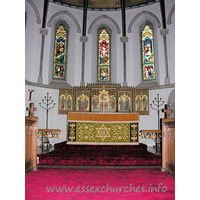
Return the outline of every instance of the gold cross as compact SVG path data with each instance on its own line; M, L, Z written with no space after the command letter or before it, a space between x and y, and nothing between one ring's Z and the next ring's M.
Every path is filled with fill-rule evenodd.
M103 112L104 114L104 109L105 103L111 102L109 100L105 100L105 94L101 94L103 95L103 100L99 100L99 103L103 103Z

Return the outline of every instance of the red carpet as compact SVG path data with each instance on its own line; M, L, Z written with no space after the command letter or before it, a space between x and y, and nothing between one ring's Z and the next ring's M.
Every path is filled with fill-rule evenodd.
M32 172L25 176L25 194L26 200L33 199L40 199L38 200L49 199L54 200L58 199L89 200L104 200L108 199L125 200L162 200L164 199L169 200L175 199L175 178L165 172L161 172L159 168L137 169L81 169L39 168L38 171Z
M161 156L153 154L147 151L147 145L143 144L135 145L66 145L66 141L61 143L55 144L55 150L49 153L43 154L38 155L39 159L39 165L49 165L70 166L161 166Z

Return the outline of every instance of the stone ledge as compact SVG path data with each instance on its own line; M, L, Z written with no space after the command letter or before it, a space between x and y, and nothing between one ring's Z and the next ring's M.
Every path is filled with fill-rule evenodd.
M42 84L31 82L25 79L25 85L29 85L38 87L47 88L55 89L59 89L59 87L60 87L72 88L73 87L69 84L65 82L55 81L51 81L50 84L46 85L48 84Z
M55 89L59 89L59 87L73 88L70 84L56 81L50 81L52 82L48 85L46 84L42 84L31 82L25 79L25 85L29 85L38 87L47 88ZM156 82L152 83L142 83L136 86L135 88L141 88L148 87L150 91L151 90L162 89L171 88L175 88L175 84L164 85L160 85ZM91 84L87 84L91 87L93 85L102 85L104 84L93 83ZM108 83L106 84L113 85L113 83L112 83ZM126 86L129 87L134 87L132 86ZM122 85L120 84L119 84L120 86Z
M173 84L164 85L160 85L156 82L150 82L146 83L141 83L134 88L141 88L148 87L150 91L151 90L159 89L174 88L175 87L175 83Z

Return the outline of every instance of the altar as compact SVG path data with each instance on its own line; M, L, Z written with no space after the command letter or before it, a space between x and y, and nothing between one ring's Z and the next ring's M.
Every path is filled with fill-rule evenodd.
M68 112L67 135L67 144L84 144L88 145L93 144L108 145L139 145L139 113L114 113L80 112Z

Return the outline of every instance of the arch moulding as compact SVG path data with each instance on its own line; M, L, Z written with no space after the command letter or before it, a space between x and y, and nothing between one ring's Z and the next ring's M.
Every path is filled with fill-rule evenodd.
M90 24L88 31L88 34L92 34L92 30L95 24L102 19L106 19L112 22L115 27L116 27L117 33L117 34L121 34L121 31L116 21L110 17L106 15L102 15L98 17Z
M168 25L172 24L171 17L172 19L173 14L175 11L175 6L174 4L170 11L167 19L167 23Z
M41 23L41 18L38 10L34 3L33 4L32 0L28 0L26 1L30 4L34 11L36 15L38 25L39 24Z
M131 21L128 27L128 33L131 33L132 31L132 27L136 20L143 15L148 15L154 19L157 23L157 27L160 28L161 28L161 24L160 21L157 16L152 13L148 11L142 11L136 15Z
M77 33L81 33L81 28L79 22L77 20L70 12L66 11L61 11L59 12L58 12L53 15L52 15L47 24L47 27L51 27L52 21L57 17L60 15L64 14L68 16L73 20L77 27Z

